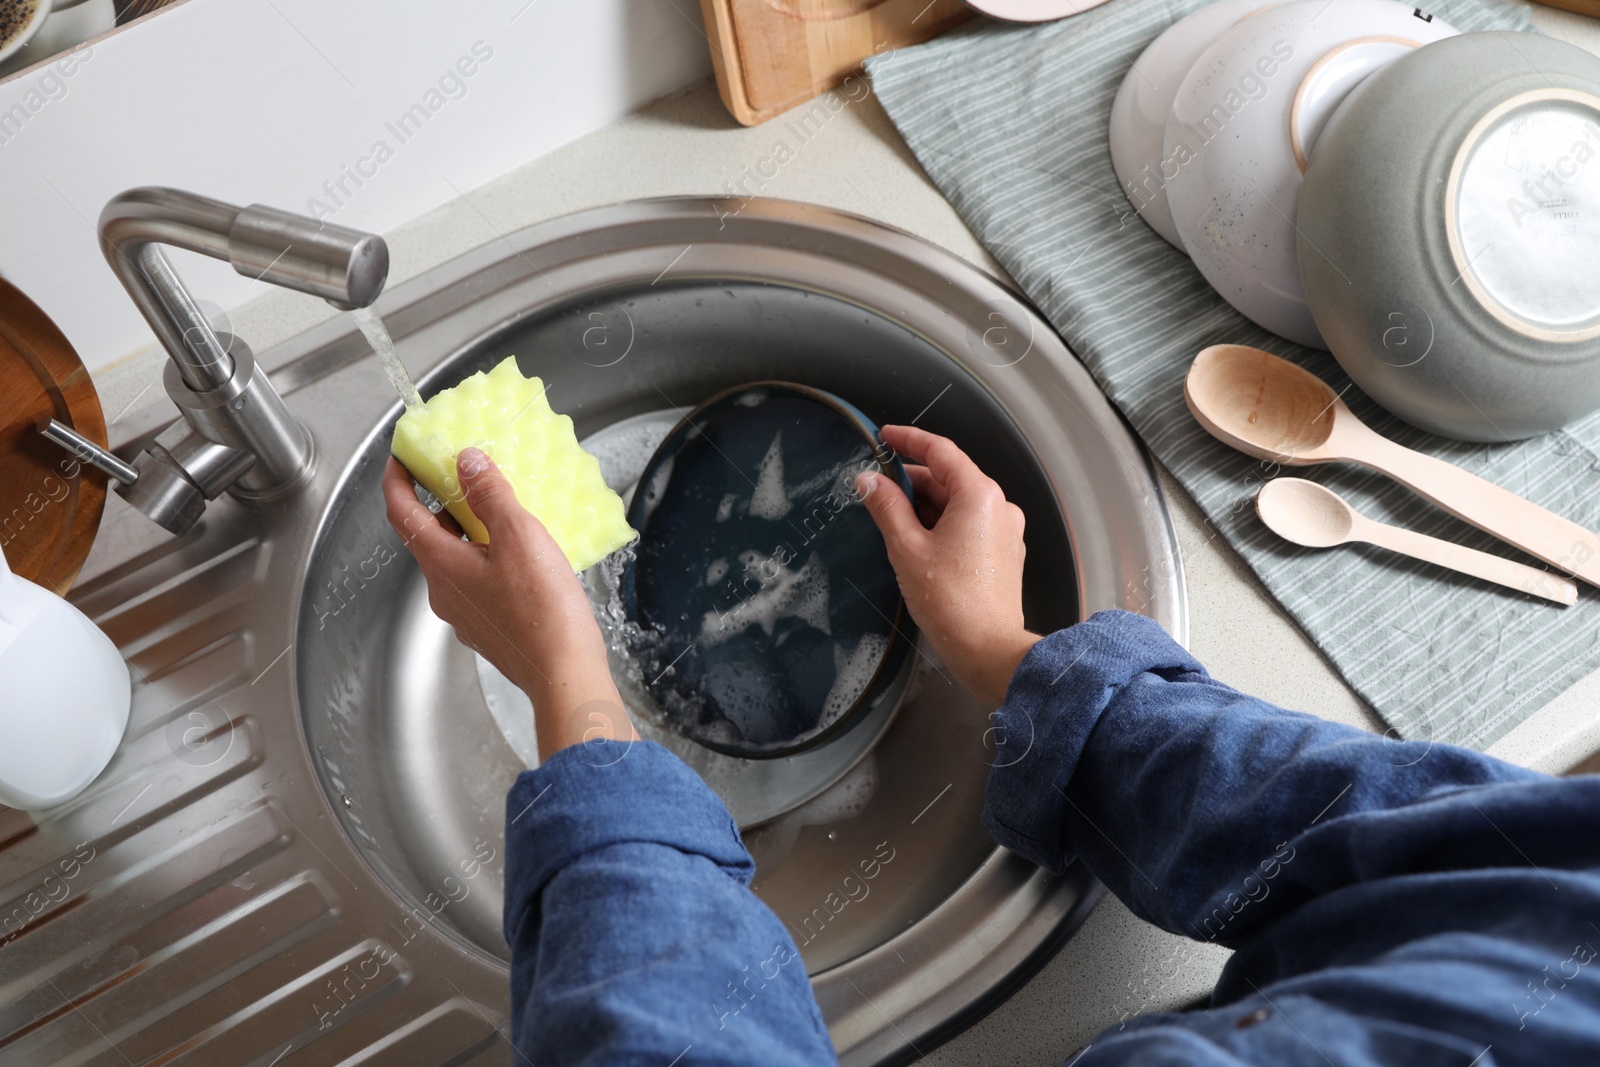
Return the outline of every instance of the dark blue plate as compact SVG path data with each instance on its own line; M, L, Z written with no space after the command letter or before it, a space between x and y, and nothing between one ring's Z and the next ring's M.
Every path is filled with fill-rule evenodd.
M633 650L649 693L674 728L715 751L748 758L778 758L818 744L848 728L894 678L911 647L913 629L881 536L854 488L855 475L872 468L887 473L911 495L909 477L862 411L826 391L772 380L740 386L705 401L670 432L643 471L627 517L641 537L622 578L624 610L646 635Z

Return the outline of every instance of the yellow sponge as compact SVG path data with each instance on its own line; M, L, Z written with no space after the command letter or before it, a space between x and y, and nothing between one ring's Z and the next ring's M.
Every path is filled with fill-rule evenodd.
M598 460L579 446L570 416L554 412L545 397L545 387L539 377L524 378L511 356L486 373L480 371L400 416L390 449L416 480L442 501L472 541L488 543L488 531L467 506L456 473L456 455L471 445L487 453L508 478L520 503L543 522L575 571L584 570L637 537L627 523L622 499L604 483Z

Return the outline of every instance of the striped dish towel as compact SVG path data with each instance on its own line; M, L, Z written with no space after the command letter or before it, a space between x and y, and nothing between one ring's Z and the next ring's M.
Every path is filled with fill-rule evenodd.
M1193 356L1208 344L1256 345L1301 364L1339 390L1358 416L1386 437L1453 462L1590 528L1600 530L1600 416L1532 441L1491 446L1446 441L1390 417L1356 389L1329 355L1276 338L1239 315L1212 290L1189 261L1131 214L1109 160L1107 125L1113 96L1135 57L1169 24L1202 5L1196 0L1112 0L1077 17L1033 28L980 23L923 45L885 54L868 63L876 93L923 167L977 236L1043 311L1164 465L1195 498L1214 531L1233 545L1300 627L1399 736L1486 747L1576 680L1600 667L1600 595L1585 587L1577 605L1567 609L1371 548L1300 549L1267 532L1254 514L1253 495L1278 470L1217 443L1198 426L1183 403L1182 382ZM1386 479L1351 467L1328 466L1297 472L1329 486L1373 518L1511 557L1515 551L1434 508ZM1432 11L1462 31L1531 28L1526 6L1502 0L1449 0Z

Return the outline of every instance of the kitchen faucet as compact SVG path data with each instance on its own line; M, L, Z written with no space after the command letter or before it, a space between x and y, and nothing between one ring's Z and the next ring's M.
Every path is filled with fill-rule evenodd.
M178 189L141 186L108 201L98 221L103 254L171 358L164 370L164 387L184 417L159 435L131 465L53 419L40 426L40 432L117 480L117 492L165 529L180 536L193 527L209 501L226 491L245 503L266 504L293 494L310 478L316 462L312 435L292 415L242 339L214 329L197 306L160 247L168 245L228 261L239 274L321 297L340 310L365 307L376 301L386 281L389 259L383 238L261 205L240 208Z

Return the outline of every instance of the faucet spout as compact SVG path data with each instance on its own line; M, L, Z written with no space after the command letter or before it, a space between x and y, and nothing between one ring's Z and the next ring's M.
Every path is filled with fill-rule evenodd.
M202 313L162 250L165 245L227 261L242 275L323 298L341 310L370 306L382 292L390 262L383 238L261 205L241 208L181 190L141 186L108 201L99 219L102 253L170 357L163 384L200 442L173 440L142 455L134 466L145 477L120 484L117 490L173 532L182 533L194 524L206 502L225 490L245 502L266 503L295 490L310 477L316 456L312 437L291 414L246 345L235 336L218 333Z
M380 237L261 205L240 208L190 192L162 187L144 187L127 190L107 203L98 221L103 254L191 388L201 392L219 387L231 378L234 363L159 247L167 245L227 261L242 275L321 297L343 310L371 305L382 291L388 272L388 249Z

